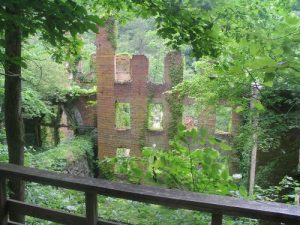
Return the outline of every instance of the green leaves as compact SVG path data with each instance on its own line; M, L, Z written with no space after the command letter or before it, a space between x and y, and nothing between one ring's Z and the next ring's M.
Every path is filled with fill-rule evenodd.
M240 113L244 111L246 109L242 106L237 106L235 109L236 114L237 113Z
M22 94L23 99L23 103L22 107L24 111L24 115L22 115L26 118L41 118L45 116L53 116L52 108L51 108L50 104L42 101L38 93L32 90L26 89L28 90L23 91L23 96Z
M254 107L259 111L264 111L265 109L265 108L261 102L259 101L257 101L254 103Z
M171 142L171 150L162 150L148 147L143 149L143 157L118 157L113 159L116 167L118 167L117 173L121 172L127 175L130 182L145 184L163 185L172 188L186 189L200 192L220 194L230 194L231 188L235 189L235 185L231 181L231 177L228 170L227 160L215 149L211 147L195 148L189 146L196 143L199 147L200 139L203 137L206 143L208 137L206 129L202 129L198 131L196 129L186 130L181 126L177 134ZM209 138L210 143L226 151L231 150L230 146L223 142L220 143L213 138Z
M266 73L264 77L264 80L263 85L268 87L272 87L273 85L273 81L275 77L275 73Z
M231 146L225 143L226 142L221 142L219 145L221 149L225 151L228 151L232 150Z
M281 181L280 181L278 185L274 186L270 186L269 188L262 189L261 187L257 186L255 188L255 194L253 197L260 200L269 201L285 202L286 203L293 204L297 203L296 197L299 197L300 184L296 179L295 181L292 177L286 176L285 175Z

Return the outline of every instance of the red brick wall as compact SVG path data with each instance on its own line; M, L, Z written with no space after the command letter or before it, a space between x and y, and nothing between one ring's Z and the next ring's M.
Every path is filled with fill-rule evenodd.
M126 55L116 56L115 51L107 39L108 35L104 28L100 28L97 38L97 50L96 65L98 94L97 92L98 114L97 118L98 124L98 154L99 158L115 156L117 148L130 148L130 155L139 155L140 151L141 145L150 146L154 144L159 148L168 148L168 134L167 129L170 116L169 107L166 100L166 96L162 94L172 86L169 74L169 68L173 59L182 61L181 55L177 53L171 53L166 56L165 63L165 83L160 85L152 84L148 82L148 77L149 63L147 58L142 55L134 55L131 59ZM163 127L166 128L162 131L151 131L147 129L147 109L150 102L155 103L159 103L163 104L164 108ZM131 109L131 129L125 130L119 130L115 128L115 102L126 102L130 103ZM130 82L115 82L115 78L130 80Z
M108 40L108 35L104 28L100 28L97 36L96 45L97 43L96 62L97 84L97 115L98 137L98 154L101 159L105 156L114 156L114 154L111 150L111 148L115 142L114 123L115 122L114 109L115 102L114 95L114 87L115 65L115 51L111 44Z
M170 75L170 68L175 64L181 64L183 60L181 54L174 52L169 53L166 57L164 70L165 84L152 84L148 80L149 61L144 55L136 55L131 58L128 55L116 56L115 50L109 42L107 33L104 28L100 28L97 38L96 70L97 74L97 103L98 145L98 157L101 159L115 156L117 148L129 148L131 155L140 155L141 146L152 146L155 144L157 148L169 148L168 128L171 121L171 115L169 106L165 92L169 90L172 86ZM147 113L148 103L158 103L163 104L164 113L163 116L163 131L151 131L147 129L147 122L148 118ZM125 102L130 103L131 111L131 128L126 130L116 129L115 124L115 102ZM201 125L207 127L210 134L214 136L215 130L216 116L213 109L207 109L200 113L199 120ZM233 114L233 133L237 132L238 116ZM115 77L121 80L125 80L128 82L121 82L115 81Z

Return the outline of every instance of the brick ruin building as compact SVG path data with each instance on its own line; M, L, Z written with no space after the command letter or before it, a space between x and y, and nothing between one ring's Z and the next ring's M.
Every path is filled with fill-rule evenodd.
M117 153L117 149L127 149L130 155L140 155L142 146L156 146L156 148L168 148L169 144L169 137L168 130L171 124L172 116L172 108L167 100L167 94L164 93L172 88L174 84L172 83L171 70L174 65L183 65L183 58L180 53L172 52L166 55L164 62L164 84L156 84L149 82L149 61L145 55L135 55L131 57L128 55L116 55L116 51L109 39L110 35L108 31L102 27L97 35L96 43L97 47L96 58L97 92L97 103L98 145L98 156L101 160L106 157L114 157ZM201 125L207 128L210 134L215 134L216 118L216 113L212 110L204 110L197 119ZM127 112L130 116L130 120L126 126L122 127L118 127L116 123L117 105L127 105ZM238 116L232 111L232 121L231 132L220 133L216 135L224 139L229 139L236 132L238 124ZM161 119L159 112L153 117L154 129L150 129L148 125L149 107L151 105L161 105L162 112ZM193 103L188 100L179 103L188 105ZM155 120L162 119L160 129ZM179 119L178 123L182 123L182 118ZM183 70L179 76L183 77Z
M78 126L77 131L84 130L92 131L97 125L98 135L98 158L113 157L118 154L118 149L124 151L124 154L139 155L143 146L151 147L155 145L157 149L168 149L170 136L169 131L173 123L172 112L172 107L165 92L169 90L175 85L172 78L173 65L183 65L183 58L180 53L172 52L166 55L164 62L164 84L155 84L150 82L149 61L146 56L140 55L129 56L128 54L117 55L115 49L110 41L110 33L104 28L100 28L96 41L97 49L97 53L92 55L93 69L93 74L87 79L94 86L94 74L96 74L97 82L97 96L93 95L80 96L71 102L72 109L77 118ZM238 114L225 102L220 103L221 106L231 108L230 117L230 129L226 130L222 130L218 129L218 113L216 109L193 110L197 113L190 113L188 107L193 108L194 102L190 99L184 99L178 103L184 105L184 110L180 118L177 118L177 124L182 122L187 128L198 127L205 127L210 135L220 139L231 142L237 134L240 122ZM124 126L118 126L117 122L118 104L126 105L125 110L129 117L129 122ZM230 168L231 172L239 172L239 160L235 151L227 151L222 154L230 154ZM298 163L298 159L296 155L298 151L293 152L297 152L292 156L293 162L284 158L287 154L281 157L283 165L286 161L291 162L285 170L280 170L283 174L288 174L295 168ZM265 160L273 157L273 153L266 156L266 153L258 152L257 165L258 171L262 170L263 166L271 160ZM158 105L157 113L152 114L153 126L149 127L150 105ZM291 148L289 143L295 143L288 138L287 141L282 144L287 150ZM89 101L94 101L97 97L97 106L92 107L87 105ZM183 70L180 70L177 79L183 76ZM275 179L282 176L274 176Z
M151 147L155 145L157 149L169 149L170 129L174 125L173 108L168 100L169 95L165 93L175 85L172 76L172 72L174 65L183 65L183 58L180 53L172 52L166 55L164 62L164 83L160 84L155 84L150 82L149 61L144 55L135 55L131 57L127 54L117 55L116 51L111 42L111 25L110 29L100 28L96 41L97 48L97 52L91 56L92 61L91 72L88 76L87 80L89 86L93 86L96 79L97 81L97 95L79 96L70 103L70 108L76 117L77 127L77 133L94 130L97 126L98 134L98 158L101 159L118 155L118 149L122 150L124 154L136 155L140 155L142 147L145 146ZM220 139L231 142L237 134L240 122L240 118L225 101L219 104L224 107L231 108L230 115L230 128L226 130L219 129L218 124L218 113L216 109L195 110L194 103L191 99L185 99L177 103L183 105L184 109L182 115L177 120L177 124L182 122L187 128L198 127L205 127L210 135ZM298 164L298 148L294 151L288 150L296 145L293 137L300 132L291 131L283 141L280 147L286 149L286 152L290 151L292 154L283 154L280 158L282 165L288 161L290 166L284 170L280 169L281 173L288 174L295 169ZM278 154L258 152L257 163L257 171L259 171ZM129 121L124 126L118 126L118 106L119 104L127 107L122 108L129 116ZM239 161L235 151L228 151L222 154L230 154L230 170L238 173ZM67 137L70 132L73 136L73 130L66 128L60 128L62 132L64 129ZM177 81L183 79L183 70L179 70ZM97 106L89 106L89 101L93 101L97 99ZM151 114L151 106L155 105L160 107L152 107L156 113ZM149 118L152 118L152 127L149 127ZM27 130L27 136L30 136L33 131ZM291 155L291 160L287 159L286 155ZM193 113L190 112L189 108L194 108ZM66 117L62 123L67 124ZM35 126L26 126L33 129ZM282 176L274 176L275 179ZM96 138L96 133L92 133ZM199 146L189 145L193 147Z
M115 156L117 148L123 148L130 149L130 154L135 155L139 155L142 143L146 146L151 146L155 143L158 148L166 148L168 145L168 134L167 129L157 130L150 130L146 128L147 126L148 115L147 111L149 102L163 105L163 110L162 127L165 128L169 126L170 120L169 106L163 93L170 89L172 84L169 74L169 68L171 63L171 59L178 63L182 63L182 58L180 54L176 53L171 53L166 56L165 61L165 83L160 85L152 84L148 82L148 71L149 63L147 58L142 55L135 55L131 57L127 55L116 55L114 49L108 39L108 34L104 28L101 28L97 38L97 46L96 67L98 80L97 85L98 91L97 95L98 113L97 121L98 127L98 154L100 159ZM130 116L130 127L116 127L116 104L121 103L129 104Z

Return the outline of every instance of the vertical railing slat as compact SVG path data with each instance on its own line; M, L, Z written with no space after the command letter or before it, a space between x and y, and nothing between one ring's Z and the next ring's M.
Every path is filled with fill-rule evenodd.
M1 179L0 177L0 224L3 225L7 225L8 223L8 216L7 203L6 188L6 184L5 179Z
M87 225L97 225L98 220L97 201L97 194L95 193L86 192L85 194L86 208Z
M211 225L222 225L222 216L223 218L222 214L216 214L214 213L212 214Z

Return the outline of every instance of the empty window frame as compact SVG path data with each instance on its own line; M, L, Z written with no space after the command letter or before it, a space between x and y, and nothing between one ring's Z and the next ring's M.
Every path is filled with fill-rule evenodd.
M130 63L131 57L127 54L116 55L116 68L115 79L115 83L121 83L119 84L126 83L127 83L131 81L130 67Z
M232 109L233 108L224 106L220 106L216 108L216 127L215 132L218 133L229 133L231 132L232 120Z
M184 126L188 129L190 129L199 127L199 111L198 107L197 107L193 105L184 105L183 110L182 122Z
M131 127L131 114L130 103L116 102L115 106L116 116L115 121L115 125L117 129L130 129Z
M130 155L130 149L128 148L117 148L116 152L116 156L119 157L129 157Z
M163 129L163 105L160 103L150 103L148 106L148 129L154 131L162 131Z
M157 56L150 57L149 60L149 78L148 78L151 83L158 84L163 84L164 82L164 58L159 55L155 55Z

